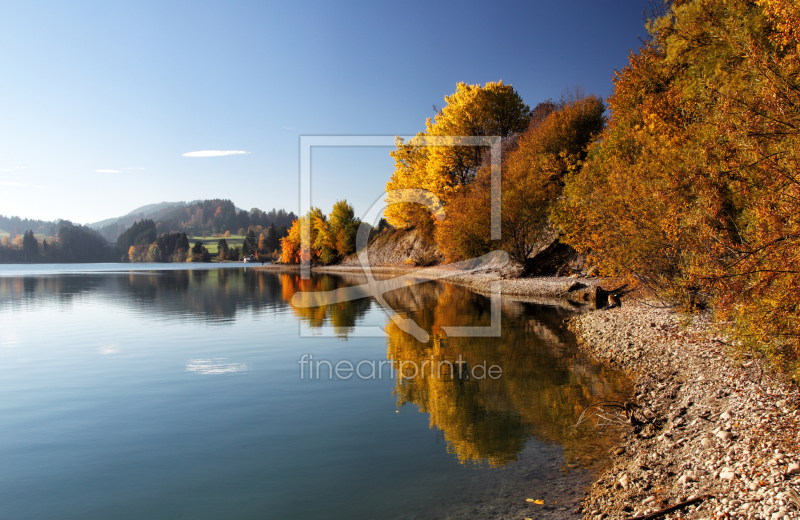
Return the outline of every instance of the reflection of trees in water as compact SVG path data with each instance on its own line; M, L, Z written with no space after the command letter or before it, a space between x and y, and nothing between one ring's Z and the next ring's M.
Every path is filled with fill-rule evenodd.
M446 284L430 283L395 292L387 300L396 308L411 308L405 315L415 319L420 326L432 332L430 342L422 344L389 323L389 358L397 362L408 361L421 366L426 360L444 368L442 377L420 377L398 380L396 391L399 404L413 403L430 416L430 425L443 431L449 449L463 462L487 461L491 466L501 466L515 459L531 434L541 441L562 443L569 461L591 462L611 439L575 438L568 433L583 407L602 399L626 399L632 391L627 378L590 362L578 353L573 337L562 325L564 311L545 306L503 302L502 338L446 338L440 326L457 325L488 325L490 321L489 300L462 288ZM438 364L447 361L456 365L460 355L466 367L499 365L503 375L497 380L468 378L449 377L449 364Z
M21 304L33 304L56 301L60 304L70 304L73 298L88 294L98 294L113 304L133 305L143 313L157 317L165 315L205 319L215 321L231 321L238 312L249 309L262 310L287 307L282 295L281 282L275 274L252 270L230 269L166 271L42 276L36 277L0 278L0 299Z
M329 276L316 276L310 280L301 280L298 275L247 269L195 269L170 271L136 271L120 273L10 277L0 278L0 299L7 305L22 304L27 305L53 301L67 305L77 296L96 293L107 299L113 304L133 305L142 313L159 317L164 315L204 319L219 322L232 321L239 312L250 310L261 311L287 308L293 294L299 290L331 290L342 285L357 283L357 279L340 279ZM365 299L310 309L293 309L297 316L314 328L329 324L340 334L347 335L369 309L371 303Z
M156 275L143 276L133 273L126 277L117 277L118 292L141 308L172 314L187 315L217 322L233 321L238 312L250 310L261 311L286 308L286 304L282 296L282 283L275 274L255 270L227 269L208 270L165 271Z
M358 300L342 302L314 307L291 307L296 316L304 323L312 328L320 328L326 325L333 327L335 335L342 337L347 337L361 318L365 316L372 304L369 299L363 298ZM289 302L297 291L308 291L312 292L331 291L339 287L357 284L362 282L361 278L355 276L345 277L325 275L315 276L308 280L303 280L299 274L293 274L281 273L282 293L285 301Z
M427 282L386 293L386 301L404 317L412 318L432 335L428 343L422 344L387 320L388 358L397 362L432 363L448 361L456 368L452 378L445 363L443 376L397 380L396 391L399 406L411 402L430 415L430 426L441 429L450 449L463 463L483 461L498 467L516 459L530 437L563 445L569 461L591 461L593 457L601 456L612 439L574 438L568 432L583 407L605 399L624 400L632 393L628 379L579 355L573 337L561 324L566 312L552 307L503 301L502 338L447 338L441 326L487 326L490 322L490 300L460 287L436 282ZM364 283L363 277L318 276L303 281L298 274L236 269L223 269L0 278L0 301L5 305L35 305L40 302L70 303L73 298L97 293L114 305L131 305L145 316L163 316L231 322L238 312L292 309L293 313L309 327L332 326L336 333L345 337L370 309L372 300L365 299L309 308L295 308L288 304L296 291L329 291L341 286ZM501 366L503 375L499 379L458 377L457 365L460 355L467 369L481 364Z
M46 298L50 301L54 300L59 303L68 304L76 297L85 294L95 292L102 288L106 278L99 276L66 276L54 275L47 276L0 277L0 302L7 306L36 304L36 302Z

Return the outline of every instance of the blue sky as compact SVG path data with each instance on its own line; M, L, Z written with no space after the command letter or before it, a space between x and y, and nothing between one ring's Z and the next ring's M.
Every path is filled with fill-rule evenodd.
M626 65L628 54L645 34L643 12L650 3L646 0L503 3L481 2L340 2L336 3L242 2L28 2L3 1L0 15L0 214L45 219L61 218L86 223L121 215L141 205L164 201L228 198L244 209L299 208L299 135L410 135L424 129L424 121L461 80L471 84L502 80L513 85L531 107L576 86L606 98L611 91L613 71ZM312 157L312 203L328 211L335 200L347 198L361 215L379 197L394 168L388 148L316 149ZM183 154L206 149L248 152L216 157L188 157Z

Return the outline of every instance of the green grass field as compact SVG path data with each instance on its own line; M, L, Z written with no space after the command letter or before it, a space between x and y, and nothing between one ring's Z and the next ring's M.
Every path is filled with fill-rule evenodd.
M218 253L218 244L219 238L209 237L204 238L204 237L193 236L188 238L192 247L200 240L208 250L210 254L215 255ZM237 247L241 248L245 237L240 235L233 235L226 239L229 247Z

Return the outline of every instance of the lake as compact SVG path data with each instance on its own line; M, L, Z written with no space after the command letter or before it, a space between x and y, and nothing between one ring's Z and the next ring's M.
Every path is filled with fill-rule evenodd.
M627 378L582 356L562 320L578 311L562 306L502 300L501 337L448 337L443 326L488 326L492 320L490 299L442 281L413 284L385 294L387 304L431 334L425 344L399 329L373 299L346 301L320 307L296 308L290 303L295 292L328 290L363 283L358 276L317 275L304 281L297 274L244 268L240 265L110 265L0 267L0 518L27 519L251 518L362 519L520 518L519 510L574 518L572 513L615 439L572 428L584 407L602 400L628 400L633 388ZM361 334L365 327L385 329L381 337ZM525 498L543 499L544 505L528 504Z

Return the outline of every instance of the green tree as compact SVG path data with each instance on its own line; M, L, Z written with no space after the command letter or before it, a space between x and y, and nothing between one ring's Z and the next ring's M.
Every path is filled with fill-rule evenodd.
M191 251L193 255L201 255L204 245L202 241L198 240L194 245L191 250Z
M229 248L227 241L224 237L218 241L218 260L223 261L228 258Z
M26 260L32 259L38 256L38 243L36 239L32 230L24 232L23 241L23 251L24 251Z
M245 256L256 253L257 249L258 242L254 231L251 228L247 233L243 242L242 251Z
M267 229L265 233L266 247L267 251L271 253L275 251L280 247L280 243L277 230L274 224L271 224Z

